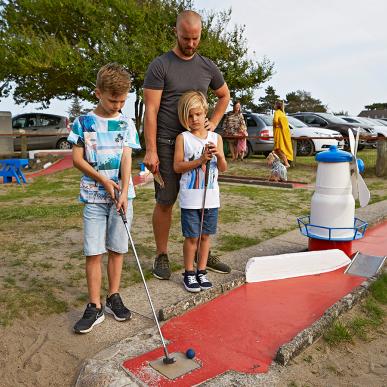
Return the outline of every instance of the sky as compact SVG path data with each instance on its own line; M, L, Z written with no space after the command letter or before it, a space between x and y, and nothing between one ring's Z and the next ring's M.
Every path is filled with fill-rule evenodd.
M354 0L278 0L274 1L260 0L197 0L193 2L197 10L213 10L218 11L232 8L231 25L245 25L245 36L248 42L249 54L258 60L262 60L265 56L274 63L274 76L256 92L256 101L265 94L264 89L270 84L283 99L290 91L303 90L310 92L313 97L321 100L331 112L346 111L351 115L358 115L365 105L377 102L387 102L387 29L385 19L387 11L387 0L370 0L366 1ZM35 111L39 104L16 105L11 98L0 100L0 110L11 111L13 115L25 112ZM42 111L66 115L71 102L53 100L49 109ZM134 115L134 96L130 95L123 111L132 118ZM87 103L82 103L86 107L92 107Z

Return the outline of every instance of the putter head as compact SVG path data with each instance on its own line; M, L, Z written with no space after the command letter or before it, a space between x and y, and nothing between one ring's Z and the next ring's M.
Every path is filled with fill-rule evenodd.
M167 356L163 358L163 363L166 364L172 364L176 361L175 358Z

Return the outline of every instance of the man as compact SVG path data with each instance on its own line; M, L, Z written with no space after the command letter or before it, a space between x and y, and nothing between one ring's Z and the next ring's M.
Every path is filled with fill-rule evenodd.
M221 73L214 63L196 52L200 41L202 24L200 15L193 11L184 11L178 15L175 28L176 44L172 50L158 57L149 65L144 82L145 121L144 126L145 130L146 152L144 163L149 170L154 174L160 173L165 186L163 187L155 180L155 190L156 204L154 209L152 221L157 253L153 268L153 275L160 279L169 279L171 274L168 257L168 240L172 217L172 210L178 194L180 175L175 173L173 169L174 145L176 136L185 130L179 122L177 110L179 97L185 92L191 90L198 90L207 96L208 88L212 89L218 98L214 111L210 119L206 121L206 129L213 131L223 116L230 99L229 91ZM232 270L226 265L213 256L209 256L207 268L222 273L228 273Z

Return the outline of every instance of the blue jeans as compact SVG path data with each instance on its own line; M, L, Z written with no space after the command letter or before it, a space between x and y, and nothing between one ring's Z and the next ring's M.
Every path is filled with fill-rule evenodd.
M99 255L104 253L108 250L118 253L124 253L128 252L128 236L124 224L113 203L92 204L86 203L84 209L83 215L84 229L84 252L85 256ZM132 201L129 199L127 213L128 226L130 230L133 215Z
M195 238L199 237L200 231L201 215L202 209L187 209L181 208L181 221L183 236L186 237ZM204 216L202 232L203 235L211 235L216 234L217 228L218 212L218 208L204 209Z

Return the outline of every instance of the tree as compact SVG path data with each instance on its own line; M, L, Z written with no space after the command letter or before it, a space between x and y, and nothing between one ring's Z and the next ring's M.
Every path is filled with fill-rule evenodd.
M367 105L366 104L365 109L370 110L382 110L387 109L387 103L372 103L374 104Z
M265 94L266 93L264 97L258 98L261 103L258 107L258 111L262 113L273 112L275 102L281 97L276 94L276 93L274 88L272 86L268 86L265 90Z
M320 100L312 97L310 92L307 92L303 90L297 90L297 91L286 94L286 112L293 113L301 111L320 112L327 112L327 106L322 104Z
M85 101L95 102L94 90L96 73L100 67L108 62L117 62L125 66L132 75L132 92L136 94L135 109L136 126L140 128L143 112L142 85L147 67L154 58L173 47L175 39L173 32L177 14L184 9L193 9L193 3L189 0L113 0L108 2L103 0L9 0L0 2L0 53L2 60L0 66L0 98L9 95L12 89L15 103L39 102L46 108L53 98L66 99L77 97ZM260 62L249 58L243 27L236 26L229 33L225 27L230 21L231 10L223 12L206 14L203 21L203 35L200 52L214 60L223 72L233 96L238 96L245 101L252 101L254 90L271 76L273 65L266 59Z
M73 100L68 111L69 117L70 122L74 121L75 118L83 114L84 114L85 111L83 109L79 99L76 95L73 99Z

